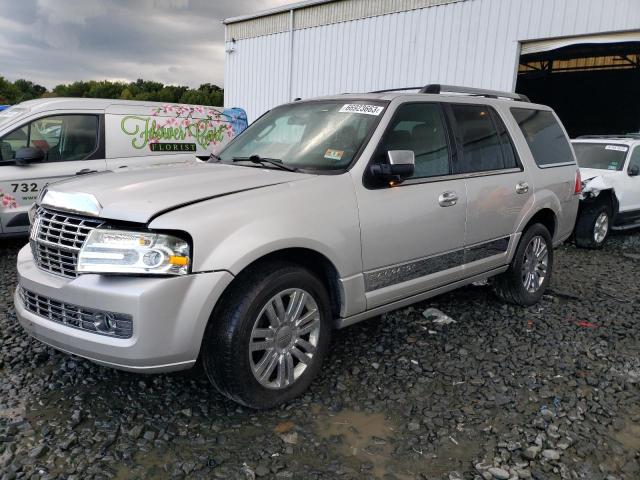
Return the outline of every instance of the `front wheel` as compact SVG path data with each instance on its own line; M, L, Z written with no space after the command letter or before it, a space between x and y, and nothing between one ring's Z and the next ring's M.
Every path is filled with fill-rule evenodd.
M271 408L298 396L307 388L319 370L328 349L332 325L332 320L329 296L322 282L310 271L292 264L280 263L270 263L239 276L226 295L220 308L212 315L203 340L202 360L206 374L219 391L233 400L252 408Z
M524 232L509 268L506 272L498 276L493 280L494 290L499 298L508 303L524 306L529 306L539 302L550 282L553 266L553 246L551 236L546 227L540 224L534 224Z
M580 248L593 249L598 249L602 248L610 232L611 218L611 209L608 205L603 204L586 209L581 213L576 223L575 236L576 245Z

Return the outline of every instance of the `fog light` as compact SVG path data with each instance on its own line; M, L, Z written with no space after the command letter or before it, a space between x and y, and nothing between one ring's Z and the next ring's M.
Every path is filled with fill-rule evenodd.
M94 313L94 319L93 323L95 327L99 332L108 333L113 333L117 325L116 321L110 314L106 313Z

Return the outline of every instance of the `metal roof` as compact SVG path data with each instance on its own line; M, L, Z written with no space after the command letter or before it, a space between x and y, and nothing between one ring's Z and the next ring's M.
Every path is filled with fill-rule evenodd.
M252 14L224 20L226 41L234 41L286 32L292 30L296 31L319 26L346 22L407 11L416 10L470 0L308 0Z
M228 18L223 20L223 24L231 24L262 17L290 11L326 3L330 3L338 0L304 0L306 1L297 2L270 9L260 11L250 14Z

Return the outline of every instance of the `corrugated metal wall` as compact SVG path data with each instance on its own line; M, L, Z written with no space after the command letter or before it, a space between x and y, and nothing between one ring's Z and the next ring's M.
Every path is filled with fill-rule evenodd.
M293 43L289 32L236 41L234 52L227 54L225 73L225 105L245 107L251 121L271 107L297 97L305 98L327 94L368 91L378 89L434 83L445 83L513 91L520 42L545 38L584 35L594 33L640 29L640 0L469 0L467 1L293 31ZM293 58L291 84L289 80L290 58Z

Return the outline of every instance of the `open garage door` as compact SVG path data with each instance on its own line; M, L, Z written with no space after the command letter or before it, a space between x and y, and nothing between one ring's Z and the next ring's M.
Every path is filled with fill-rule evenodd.
M640 31L549 40L522 44L516 87L516 91L530 97L532 101L549 105L555 109L572 137L588 134L616 134L640 131Z

